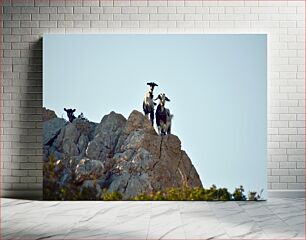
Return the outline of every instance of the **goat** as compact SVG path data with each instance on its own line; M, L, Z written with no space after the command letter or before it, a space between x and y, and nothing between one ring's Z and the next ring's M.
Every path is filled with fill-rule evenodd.
M148 91L145 95L143 102L143 110L145 115L151 120L152 125L153 127L154 121L154 107L156 104L153 100L153 91L155 86L159 86L157 84L153 82L150 82L146 84L149 85L149 89Z
M68 109L64 108L64 109L67 113L67 115L70 123L71 121L71 124L76 117L74 115L74 111L75 113L76 109Z
M170 110L166 108L165 107L165 102L170 100L164 93L160 93L156 99L155 100L159 99L160 101L160 102L156 110L155 117L156 115L156 122L158 129L158 134L162 136L167 134L171 134L171 121L173 117L174 116L170 114Z

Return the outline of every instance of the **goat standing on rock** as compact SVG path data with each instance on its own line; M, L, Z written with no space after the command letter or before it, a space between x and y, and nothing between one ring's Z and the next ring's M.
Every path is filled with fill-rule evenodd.
M149 90L146 94L144 98L143 105L143 110L145 115L151 120L152 125L153 127L154 121L154 105L156 105L153 100L153 91L155 86L159 86L157 84L153 82L150 82L146 84L149 85Z
M75 113L76 109L68 109L64 108L64 109L67 113L67 115L70 123L71 121L71 124L76 117L74 115L74 111Z
M166 108L165 107L165 102L170 100L164 93L160 93L156 99L155 100L159 99L160 101L155 113L156 117L156 122L158 129L159 136L160 135L172 134L171 133L171 121L173 117L174 116L170 114L170 110Z

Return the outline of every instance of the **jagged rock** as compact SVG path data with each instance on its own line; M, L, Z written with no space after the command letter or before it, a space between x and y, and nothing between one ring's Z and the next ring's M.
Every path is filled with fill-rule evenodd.
M44 107L42 109L43 121L47 121L54 118L57 118L57 116L55 112L55 111L48 109Z
M104 169L103 165L100 161L96 160L86 159L82 159L76 167L75 174L75 181L78 183L80 183L84 181L85 180L94 180L99 179L102 175L103 177L103 169Z
M52 145L54 140L57 136L62 128L65 126L66 122L64 119L60 118L53 118L49 120L44 122L43 123L43 144L46 145Z
M67 155L70 156L76 156L80 155L84 156L86 147L87 147L89 140L93 130L94 130L96 126L97 125L92 123L85 120L78 119L74 119L73 123L68 122L66 126L66 127L61 129L60 133L56 139L54 144L55 148Z
M181 187L187 185L191 187L201 187L202 184L196 171L192 171L194 168L190 160L184 151L181 150L181 143L178 137L174 135L167 135L162 137L157 135L149 120L144 115L137 111L133 111L128 119L122 135L121 135L116 148L118 152L114 156L115 161L114 168L115 175L113 176L113 180L109 188L110 191L117 191L122 193L125 198L138 195L143 192L147 192L165 190L172 187Z
M171 134L162 137L158 135L148 119L140 112L133 110L127 120L120 114L113 112L103 117L99 124L90 122L86 119L77 118L71 123L58 124L57 127L51 127L47 125L46 132L50 129L58 129L53 131L52 137L48 136L48 140L44 146L44 152L47 158L51 154L65 160L64 162L59 162L58 181L61 186L68 182L75 185L81 193L85 188L93 190L99 200L100 190L106 188L111 192L120 192L125 200L144 192L149 193L156 191L165 190L172 187L181 187L187 185L191 187L201 187L202 184L198 174L186 152L181 149L181 140L176 136ZM46 121L52 123L57 123L57 118Z
M102 160L104 162L106 158L111 157L114 153L120 135L121 135L123 127L125 126L126 120L122 115L112 112L108 115L104 116L100 124L96 128L94 135L94 140L90 141L86 150L86 156L89 158Z

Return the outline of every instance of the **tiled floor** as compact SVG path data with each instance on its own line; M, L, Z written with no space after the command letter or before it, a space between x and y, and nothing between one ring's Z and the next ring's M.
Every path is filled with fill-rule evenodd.
M1 226L3 239L123 239L236 239L240 238L249 239L305 239L305 199L271 199L265 202L104 202L86 201L78 202L38 201L7 199L1 198Z

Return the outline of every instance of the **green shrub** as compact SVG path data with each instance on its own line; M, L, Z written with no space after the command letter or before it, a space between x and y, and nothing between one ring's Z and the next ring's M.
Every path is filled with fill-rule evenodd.
M236 188L233 194L234 200L238 201L242 201L246 200L246 196L243 194L244 190L243 186L238 187L240 188Z
M101 196L101 200L108 201L119 201L123 199L123 197L121 193L117 192L108 192L108 190L107 189L103 189Z
M228 192L227 188L217 188L214 184L208 189L198 187L192 188L188 187L174 188L170 188L164 191L153 192L149 194L145 193L142 193L135 197L128 199L130 200L153 201L164 201L162 200L169 201L219 201L242 200L246 200L246 198L243 194L243 190L242 186L236 189L234 193L232 194Z

